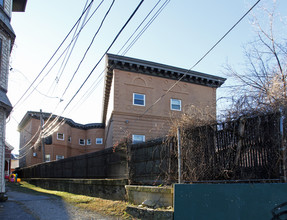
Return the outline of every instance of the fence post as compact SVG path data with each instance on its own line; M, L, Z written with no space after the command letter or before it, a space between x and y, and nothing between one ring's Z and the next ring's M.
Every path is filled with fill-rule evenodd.
M286 165L287 161L286 154L286 149L284 134L284 121L285 117L284 115L284 111L283 107L280 107L280 131L281 143L280 145L282 153L282 161L283 177L283 181L286 182L287 182L287 174Z
M180 134L180 129L178 126L177 131L177 135L178 151L178 183L181 184L181 143L180 139L181 141Z

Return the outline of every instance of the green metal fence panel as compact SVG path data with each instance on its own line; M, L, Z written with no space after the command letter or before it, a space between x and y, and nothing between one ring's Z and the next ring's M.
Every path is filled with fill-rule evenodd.
M198 220L246 220L264 220L287 219L287 183L247 183L237 184L174 184L174 219L177 220L193 219Z

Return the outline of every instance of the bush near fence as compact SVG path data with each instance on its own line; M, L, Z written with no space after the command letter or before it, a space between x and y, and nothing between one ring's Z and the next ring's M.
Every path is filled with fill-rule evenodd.
M282 167L282 138L280 134L280 113L269 114L250 117L243 117L235 120L217 124L209 124L199 127L190 127L182 129L181 135L182 175L183 181L190 182L212 180L242 180L279 179L283 176ZM178 182L177 144L175 138L171 138L131 146L129 150L129 170L130 182L133 184L168 184Z

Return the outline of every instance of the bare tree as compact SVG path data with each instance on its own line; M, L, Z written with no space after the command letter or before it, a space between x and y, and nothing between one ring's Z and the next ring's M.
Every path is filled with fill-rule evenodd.
M273 110L287 103L287 83L286 79L287 69L287 32L283 31L287 26L282 19L276 12L276 1L273 1L273 8L270 10L266 8L262 8L263 13L268 20L267 26L264 26L264 21L254 16L252 22L257 35L256 39L253 41L248 43L244 48L244 54L246 59L244 63L245 67L243 72L239 72L229 65L226 65L226 71L228 75L235 78L239 82L239 86L234 87L237 94L233 98L232 113L236 116L252 111ZM280 21L280 26L277 25L276 21Z

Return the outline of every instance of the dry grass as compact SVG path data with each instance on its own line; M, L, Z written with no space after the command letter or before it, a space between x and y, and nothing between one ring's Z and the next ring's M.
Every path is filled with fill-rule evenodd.
M34 186L24 181L16 184L14 183L9 183L8 186L14 190L20 192L36 194L40 194L44 193L53 196L57 196L61 198L66 202L82 209L90 211L94 211L102 215L106 216L110 216L117 217L121 219L132 219L132 217L125 212L128 203L123 201L116 201L87 196L74 194L60 191L47 190L39 187Z

